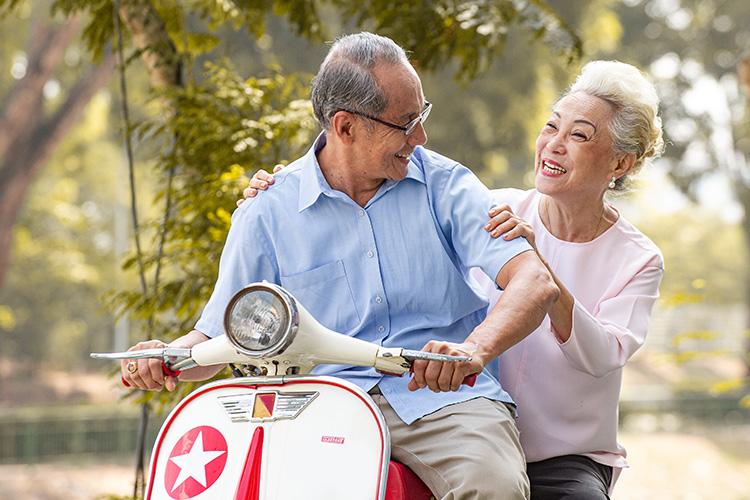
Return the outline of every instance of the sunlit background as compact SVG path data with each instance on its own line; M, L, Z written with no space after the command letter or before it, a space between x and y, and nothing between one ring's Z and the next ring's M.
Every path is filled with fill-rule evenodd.
M118 73L105 53L92 52L97 33L81 31L94 18L111 34L112 3L91 1L79 19L52 5L87 5L87 1L0 1L0 253L0 498L79 499L132 494L139 408L120 386L108 365L88 359L88 352L122 349L147 335L179 334L199 310L206 282L201 272L213 265L244 177L276 160L293 160L314 130L304 98L308 81L328 48L322 41L356 29L355 15L328 2L316 2L324 35L292 26L289 2L279 2L275 11L252 13L265 21L249 26L232 1L153 2L185 59L185 80L203 89L227 88L224 98L202 102L199 93L183 97L183 127L194 127L196 151L211 150L199 140L212 133L220 140L203 172L217 172L203 188L181 178L192 153L174 154L173 142L154 126L167 98L153 92L154 75L125 31L126 85L133 136L136 200L145 255L157 254L168 169L177 168L176 193L204 191L204 202L189 209L192 198L176 196L174 233L183 237L167 243L161 299L142 299L134 246L130 184L121 110L123 96ZM571 65L551 37L533 36L523 21L501 26L477 17L488 1L458 1L461 22L505 40L476 76L461 69L459 59L420 69L427 98L435 104L427 128L431 147L471 167L490 187L529 186L534 139L555 98L586 60L616 59L635 64L651 75L661 97L667 148L664 158L643 170L631 194L612 200L625 216L658 244L665 256L666 273L646 344L627 365L621 401L621 439L631 464L615 487L615 499L750 499L750 433L748 247L750 240L750 110L750 3L745 0L550 0L545 3L580 38L583 56ZM428 39L415 21L401 33L387 32L400 43ZM225 13L227 21L209 23L199 9L205 5ZM256 95L233 95L245 85L263 91L269 102ZM277 118L260 124L248 116L259 110ZM151 415L149 440L163 414ZM236 124L217 111L236 110ZM147 261L147 273L151 281L156 265ZM191 241L191 228L202 236Z

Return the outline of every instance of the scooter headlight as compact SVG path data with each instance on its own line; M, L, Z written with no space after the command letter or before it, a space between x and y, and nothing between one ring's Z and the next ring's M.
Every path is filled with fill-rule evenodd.
M280 354L290 345L297 331L298 323L298 315L294 299L280 287L267 283L254 283L239 291L230 301L225 312L224 323L226 334L231 343L241 352L254 358L268 357Z

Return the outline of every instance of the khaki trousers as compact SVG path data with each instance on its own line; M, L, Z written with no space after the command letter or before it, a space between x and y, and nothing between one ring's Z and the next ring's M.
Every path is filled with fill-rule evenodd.
M528 499L530 493L525 461L514 417L506 404L481 398L447 406L408 425L400 419L376 387L370 393L383 414L390 430L391 444L391 458L404 464L417 474L438 499L445 500L481 500Z

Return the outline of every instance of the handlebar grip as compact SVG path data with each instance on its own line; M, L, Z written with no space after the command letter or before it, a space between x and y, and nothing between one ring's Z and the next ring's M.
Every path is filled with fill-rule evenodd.
M175 377L175 378L179 376L181 372L180 370L173 370L166 365L163 361L161 365L162 373L166 376ZM121 382L124 387L129 388L131 387L131 384L127 382L123 376L121 376Z
M478 374L473 374L469 375L462 380L462 385L466 385L470 387L474 387L478 376ZM413 367L410 367L409 372L410 375L413 375Z
M174 370L167 366L166 363L162 362L161 367L161 371L165 376L170 377L174 377L176 378L180 376L181 370ZM132 387L124 377L120 375L120 381L124 387L128 387L128 388Z
M176 378L180 375L181 371L182 370L174 370L169 367L163 362L162 362L161 366L163 374L166 376L168 376Z

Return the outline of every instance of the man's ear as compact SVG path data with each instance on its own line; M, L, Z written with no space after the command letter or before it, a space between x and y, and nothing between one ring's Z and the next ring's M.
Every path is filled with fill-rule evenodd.
M331 132L335 134L340 141L345 144L351 144L354 140L355 133L358 131L357 123L352 114L344 111L339 111L331 117Z

